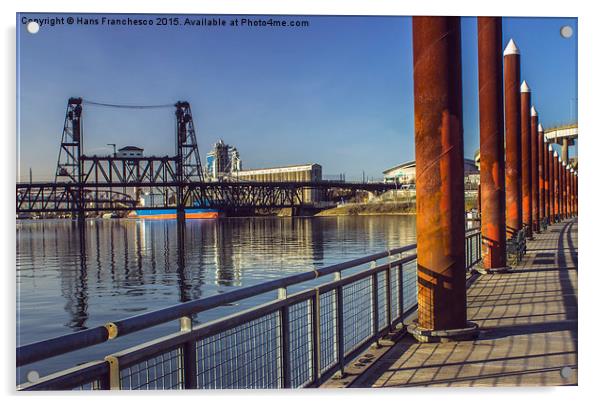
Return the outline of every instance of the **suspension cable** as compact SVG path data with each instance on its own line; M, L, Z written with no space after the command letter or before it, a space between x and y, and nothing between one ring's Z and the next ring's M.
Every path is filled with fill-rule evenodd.
M136 105L114 104L97 102L89 100L83 99L82 98L82 102L86 104L114 108L138 109L146 109L169 108L173 108L176 104L171 104L149 105Z

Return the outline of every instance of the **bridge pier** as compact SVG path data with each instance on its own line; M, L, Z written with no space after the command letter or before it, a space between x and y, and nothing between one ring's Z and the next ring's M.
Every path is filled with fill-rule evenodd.
M417 221L418 321L408 327L408 331L419 341L429 342L447 339L462 339L473 338L478 331L472 325L467 323L466 312L465 257L464 243L465 227L464 208L462 95L460 42L461 32L459 17L413 17L414 91Z

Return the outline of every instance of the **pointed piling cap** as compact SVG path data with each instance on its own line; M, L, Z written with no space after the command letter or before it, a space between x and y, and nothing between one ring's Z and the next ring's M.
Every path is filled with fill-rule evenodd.
M557 159L558 155L557 151L554 151L554 157L556 157Z
M532 117L536 117L537 116L537 112L534 106L532 106L531 109L531 115Z
M549 151L553 151L553 149L552 144L549 144L548 149Z
M526 93L530 92L530 89L526 82L527 81L523 81L520 88L520 92L522 93Z
M543 133L544 131L543 127L540 122L538 125L538 132Z
M503 53L503 56L510 55L520 55L520 53L519 49L513 40L514 39L510 39Z

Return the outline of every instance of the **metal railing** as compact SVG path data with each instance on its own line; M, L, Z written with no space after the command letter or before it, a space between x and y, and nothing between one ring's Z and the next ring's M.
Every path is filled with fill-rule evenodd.
M110 355L105 358L46 376L35 382L27 382L17 387L21 390L118 389L160 389L293 388L319 385L337 372L344 373L347 364L380 338L391 331L417 308L416 245L409 245L346 262L162 309L83 331L17 348L17 367L94 345L163 323L179 320L179 331ZM193 326L192 315L261 294L272 291L278 293L277 299L216 320ZM467 234L467 269L480 259L480 232L470 230ZM288 294L292 286L302 287L304 282L313 282L297 293ZM332 275L330 280L317 285L316 278Z
M475 229L470 229L466 231L465 242L465 249L466 269L469 270L479 262L481 261L482 253L482 241L481 232L479 228Z
M526 253L526 227L524 227L507 240L507 260L508 264L513 265L517 265L521 262L523 258Z

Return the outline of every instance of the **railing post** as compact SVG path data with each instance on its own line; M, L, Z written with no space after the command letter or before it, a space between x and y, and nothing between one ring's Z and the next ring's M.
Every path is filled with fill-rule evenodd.
M197 389L197 374L196 341L192 339L183 344L182 349L182 362L180 367L182 371L183 380L185 389ZM187 316L180 318L180 332L192 332L192 318Z
M109 378L108 376L109 388L111 390L120 390L121 388L120 370L118 357L112 356L106 356L105 359L109 366Z
M319 289L315 288L315 294L311 299L312 305L312 360L313 368L312 372L314 386L317 386L319 382L321 366L320 363L320 351L321 347L320 342L320 302Z
M342 286L337 286L336 291L336 332L337 330L336 337L337 361L339 368L339 378L345 378L344 363L344 337L343 328L344 324L343 319L343 290ZM334 275L334 280L341 280L342 276L340 271L336 271Z
M288 304L286 305L280 309L281 333L280 339L281 343L280 345L281 351L281 375L283 382L283 388L291 388L290 355L290 330ZM287 291L285 287L278 289L278 299L286 299L287 295Z
M373 334L375 337L378 335L379 327L379 310L378 303L379 305L378 292L378 277L377 273L373 273L371 277L372 289L371 287L372 303L372 310L373 330ZM378 338L374 344L375 348L380 348L380 344Z
M391 282L390 280L391 276L391 266L389 265L385 272L385 288L386 316L386 320L388 327L389 332L393 331L392 330L392 318L391 301L392 303Z

